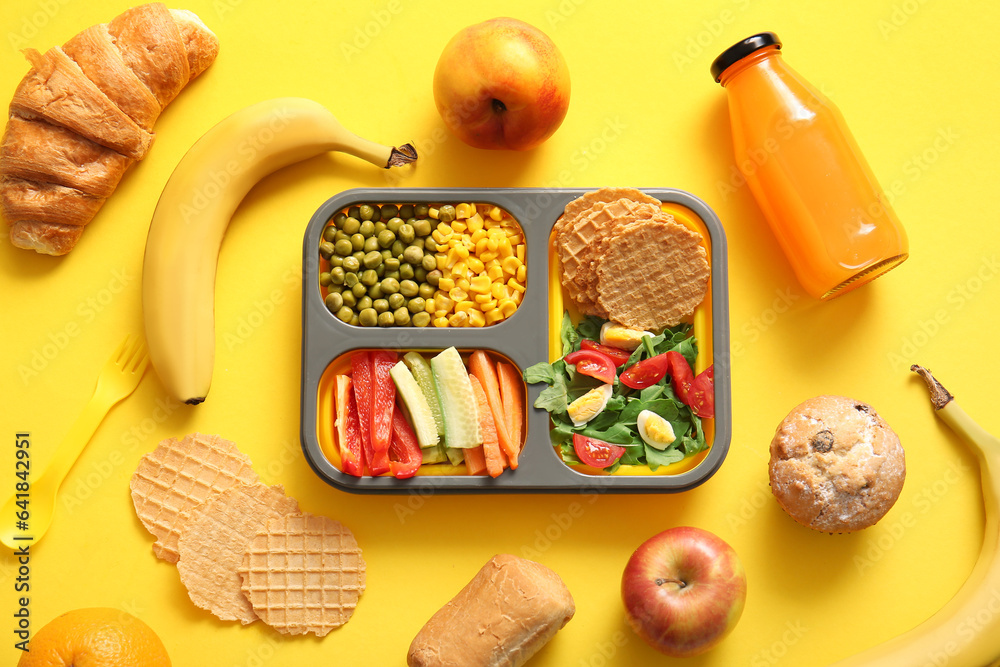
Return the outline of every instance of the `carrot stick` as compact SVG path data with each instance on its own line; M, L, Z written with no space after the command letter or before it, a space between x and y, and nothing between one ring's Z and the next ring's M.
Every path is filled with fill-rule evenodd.
M479 446L474 448L462 450L469 475L480 475L486 473L486 464L483 447Z
M507 426L506 418L500 395L497 373L492 362L484 350L477 350L471 354L468 364L471 374L478 379L485 393L488 409L492 416L499 444L508 457L511 469L516 469L518 464L517 458L519 451L518 445L511 439Z
M522 425L524 417L524 402L522 394L522 387L521 378L513 365L499 360L497 364L497 372L499 379L499 385L503 408L507 421L508 431L512 442L519 452L523 445L523 434Z
M486 394L480 382L476 376L470 374L470 380L477 402L480 429L483 440L483 450L487 473L494 478L500 475L504 470L503 457L498 440L498 429L489 407Z

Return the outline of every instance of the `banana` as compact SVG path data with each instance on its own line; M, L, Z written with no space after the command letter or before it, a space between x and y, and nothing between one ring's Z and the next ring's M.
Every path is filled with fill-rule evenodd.
M185 154L171 175L157 203L149 229L143 265L142 298L144 322L151 360L164 385L177 399L192 405L204 401L212 380L215 344L214 319L214 291L219 249L231 217L244 196L260 179L280 168L329 151L342 151L388 169L416 160L416 152L409 143L397 149L366 140L348 132L326 108L313 101L300 98L280 98L261 102L236 112L213 127Z
M981 553L967 580L951 600L931 618L909 631L871 649L837 663L833 667L984 667L1000 665L1000 440L985 431L956 403L952 395L924 368L915 365L910 368L924 379L930 391L932 403L939 418L973 447L979 460L986 520Z

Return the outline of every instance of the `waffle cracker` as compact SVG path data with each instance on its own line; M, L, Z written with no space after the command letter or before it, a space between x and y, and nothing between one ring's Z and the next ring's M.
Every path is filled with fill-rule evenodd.
M248 546L239 570L242 581L242 590L257 615L267 624L284 634L295 635L311 632L319 637L344 624L350 619L365 588L366 568L361 551L351 531L340 523L325 517L306 513L268 520L265 530L257 533Z
M710 270L699 234L679 223L649 220L621 227L615 235L605 241L601 260L597 268L597 284L598 302L608 313L611 320L631 328L658 331L677 324L692 313L705 296Z
M558 235L564 226L586 211L598 204L624 199L660 205L658 200L634 188L610 187L604 187L597 190L585 193L567 204L562 215L557 220L553 227L553 234Z
M284 495L281 485L269 487L261 483L249 484L241 483L214 495L191 512L179 541L180 558L177 565L181 580L194 604L210 611L222 620L238 620L247 625L258 618L249 602L243 595L241 578L237 571L247 547L257 533L265 528L268 520L299 512L298 502Z
M177 546L184 514L203 502L210 496L240 483L257 483L259 478L252 468L250 459L241 452L234 443L218 436L195 433L178 440L171 438L162 441L155 450L143 456L130 481L131 495L137 516L149 532L157 538L152 548L158 558L174 563L178 560Z

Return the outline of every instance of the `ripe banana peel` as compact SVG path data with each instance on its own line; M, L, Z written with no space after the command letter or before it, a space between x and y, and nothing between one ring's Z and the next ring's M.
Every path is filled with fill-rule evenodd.
M299 98L278 98L255 104L230 115L207 132L182 158L165 186L152 217L145 252L142 283L143 316L151 361L164 385L177 399L193 405L204 401L211 383L215 351L214 306L215 279L220 246L230 220L241 200L260 179L278 169L329 151L342 151L387 169L414 161L417 153L409 143L397 148L381 145L357 136L345 129L327 108L311 100Z
M986 520L981 553L965 584L945 606L929 619L911 630L875 647L837 663L832 667L990 667L1000 665L1000 440L982 429L955 401L953 396L924 368L915 365L910 368L922 377L928 386L937 416L973 448L979 461Z

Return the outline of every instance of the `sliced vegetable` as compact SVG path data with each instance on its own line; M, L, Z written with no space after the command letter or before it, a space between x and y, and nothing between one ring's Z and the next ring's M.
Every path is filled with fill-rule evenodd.
M578 433L574 433L572 439L574 451L582 463L588 466L600 469L604 469L616 463L625 453L625 448L596 439L584 436Z
M602 353L610 358L615 362L615 366L619 367L625 364L628 360L630 356L629 351L611 346L602 344L589 339L583 339L580 346L581 350L590 350Z
M446 442L449 447L463 449L476 447L483 444L480 432L476 401L469 379L468 373L456 348L449 347L431 359L431 366L444 421Z
M691 367L687 360L680 352L674 351L666 352L669 364L668 369L672 377L672 383L675 394L685 405L690 405L689 393L694 377Z
M373 389L371 423L371 434L372 444L376 457L387 454L391 440L392 432L392 417L395 407L396 392L395 385L391 377L391 370L397 362L398 358L396 352L379 350L372 353L373 377Z
M510 461L510 468L516 469L519 450L519 444L515 444L509 434L500 393L497 372L493 363L485 352L481 350L476 350L470 355L468 365L470 374L479 380L480 388L484 393L487 403L487 407L492 416L491 422L494 427L499 444ZM481 414L479 423L481 430L485 423ZM486 450L487 464L490 464L490 451ZM484 407L482 403L477 403L480 410ZM483 433L485 447L486 433Z
M714 418L715 413L714 408L714 363L697 376L692 383L688 393L689 405L697 416L705 418Z
M517 371L513 365L502 361L498 361L497 368L501 398L511 440L519 452L523 445L523 422L525 415L521 379Z
M410 351L404 355L403 360L423 392L433 415L438 435L444 435L444 424L439 401L430 364L421 354L415 351Z
M443 463L449 461L443 444L439 444L433 447L423 448L421 450L423 464L430 464Z
M421 465L423 461L421 450L416 436L401 410L395 410L392 417L391 426L392 435L388 455L391 474L395 477L401 479L414 476Z
M364 453L358 421L357 410L352 388L351 378L345 375L338 375L335 379L336 410L335 427L343 472L352 476L361 477L364 473Z
M664 378L670 369L669 365L670 351L641 361L624 370L619 377L621 383L633 389L642 389L654 385Z
M468 474L473 475L485 475L487 471L484 451L482 446L460 450L464 456L464 460L467 468Z
M616 365L614 360L600 352L582 349L565 356L564 361L575 366L578 373L597 379L604 383L613 383L616 376Z
M470 374L470 383L476 396L479 419L479 425L483 440L483 450L487 473L494 478L498 477L503 471L505 463L498 439L498 426L503 424L495 421L489 405L487 395L477 376Z
M401 360L393 366L390 372L398 393L408 412L419 444L421 448L436 446L440 440L434 418L424 393L405 363Z
M359 352L352 354L351 359L353 391L356 404L362 446L365 460L372 475L379 475L389 471L389 464L387 454L388 446L382 454L377 456L371 438L371 427L373 387L374 382L372 356L370 352Z

